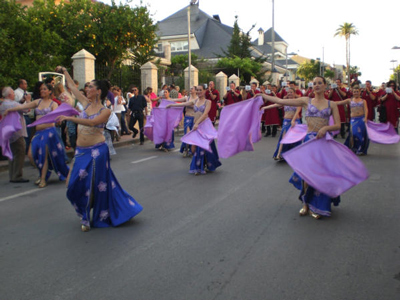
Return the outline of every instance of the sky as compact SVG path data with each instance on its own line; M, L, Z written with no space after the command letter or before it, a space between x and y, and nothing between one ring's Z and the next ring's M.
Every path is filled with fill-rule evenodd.
M353 24L360 34L351 37L351 60L350 65L359 67L362 76L358 78L362 81L371 80L373 85L377 86L384 81L388 81L393 68L400 64L400 50L392 50L394 46L400 46L400 0L338 0L334 1L312 0L274 0L274 9L275 31L289 44L288 53L294 52L302 56L312 59L319 58L329 64L346 65L345 37L333 37L337 29L346 22ZM257 31L260 27L265 31L272 27L272 0L254 0L250 1L236 0L198 0L200 9L211 16L218 14L223 24L233 27L234 21L237 14L239 27L246 32L255 24L255 28L251 31L252 41L258 37ZM142 4L148 6L154 21L161 21L189 4L189 0L132 0L128 3L133 7ZM111 0L100 0L109 4ZM398 62L390 62L394 59Z

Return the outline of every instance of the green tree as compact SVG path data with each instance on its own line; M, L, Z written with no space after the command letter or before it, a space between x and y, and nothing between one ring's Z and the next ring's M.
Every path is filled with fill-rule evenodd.
M334 71L329 69L326 69L324 72L324 77L332 80L333 78L334 80L335 75Z
M339 27L334 35L335 36L345 37L346 43L346 69L348 80L349 83L350 81L350 39L351 35L358 35L358 31L354 25L352 24L354 23L349 23L345 22L344 24L339 26Z
M179 76L183 75L184 70L188 67L188 54L184 54L180 55L172 56L171 61L170 72L173 72L175 75ZM191 64L196 67L197 67L198 63L198 57L195 53L191 53Z
M396 81L397 84L399 84L400 78L400 65L399 65L394 69L393 74L390 75L390 80L392 80Z
M152 59L154 46L157 42L156 31L156 26L151 18L147 7L139 6L132 8L127 5L116 5L114 0L110 6L100 2L93 2L89 0L77 0L67 3L63 2L56 6L53 0L46 1L35 1L33 7L28 9L29 18L36 24L42 24L56 33L62 38L63 53L65 57L64 64L68 66L71 62L70 57L81 49L85 49L96 56L96 63L108 66L109 70L107 78L110 78L116 67L120 66L123 60L130 59L134 66L140 66Z
M311 59L310 62L305 62L300 65L298 69L296 74L304 78L307 82L312 81L315 77L320 75L320 69L321 65L320 61Z
M41 22L37 24L32 24L32 20L28 16L27 11L14 1L0 0L0 38L2 42L0 44L0 86L11 85L15 88L18 78L25 78L32 87L38 79L38 71L51 70L63 60L62 49L61 44L62 42L59 36Z
M241 81L249 82L252 76L259 78L261 78L264 72L262 72L262 63L267 60L260 57L256 58L252 58L251 51L251 42L250 33L254 26L246 33L242 32L238 24L238 17L235 15L235 20L232 37L229 45L227 51L223 50L225 57L219 56L220 59L216 66L220 69L229 74L233 74L235 73L240 77Z

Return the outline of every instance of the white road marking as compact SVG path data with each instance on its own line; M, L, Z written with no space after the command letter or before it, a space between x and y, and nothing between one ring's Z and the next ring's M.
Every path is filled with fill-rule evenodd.
M159 157L157 156L153 156L143 159L135 161L130 162L133 164L134 164L146 161L152 159Z
M181 150L179 149L175 149L177 150L173 150L172 152L177 152Z
M12 195L7 197L1 198L0 197L0 202L6 201L12 199L22 196L30 194L38 191L43 190L43 189L36 188L36 189L31 190L17 194Z

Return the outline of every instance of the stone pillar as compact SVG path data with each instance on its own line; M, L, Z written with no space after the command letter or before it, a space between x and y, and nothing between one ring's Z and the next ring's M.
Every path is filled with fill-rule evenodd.
M184 71L184 75L185 89L186 91L190 91L190 87L195 86L196 86L199 84L198 79L198 69L193 66L191 66L191 81L189 84L189 78L188 80L189 74L189 67L187 67Z
M167 61L171 61L171 46L168 42L168 44L164 44L163 46L164 50L164 57Z
M259 87L259 82L256 78L252 77L250 81L250 84L255 83L256 83L257 87Z
M151 87L156 95L158 94L158 70L157 66L150 62L148 62L141 66L141 88L140 92L143 93L143 92L147 87Z
M225 95L226 91L226 87L228 86L227 79L227 75L221 71L216 76L216 81L215 86L216 84L216 89L219 91L220 97L221 98ZM222 99L217 99L220 100Z
M228 84L232 83L231 82L235 83L236 87L239 87L240 83L240 80L238 76L234 74L230 76L228 80Z
M95 78L95 62L96 58L90 53L84 49L83 49L76 53L72 56L73 64L72 62L73 67L73 71L74 79L79 82L79 89L83 88L85 83L91 81Z

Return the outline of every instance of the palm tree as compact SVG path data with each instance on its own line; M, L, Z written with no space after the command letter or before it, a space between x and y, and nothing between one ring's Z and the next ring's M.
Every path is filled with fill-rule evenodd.
M339 26L339 27L336 31L335 36L345 37L346 41L346 67L347 71L348 83L350 83L350 36L353 35L358 35L358 31L354 25L352 24L354 23L349 23L345 22L344 24Z

